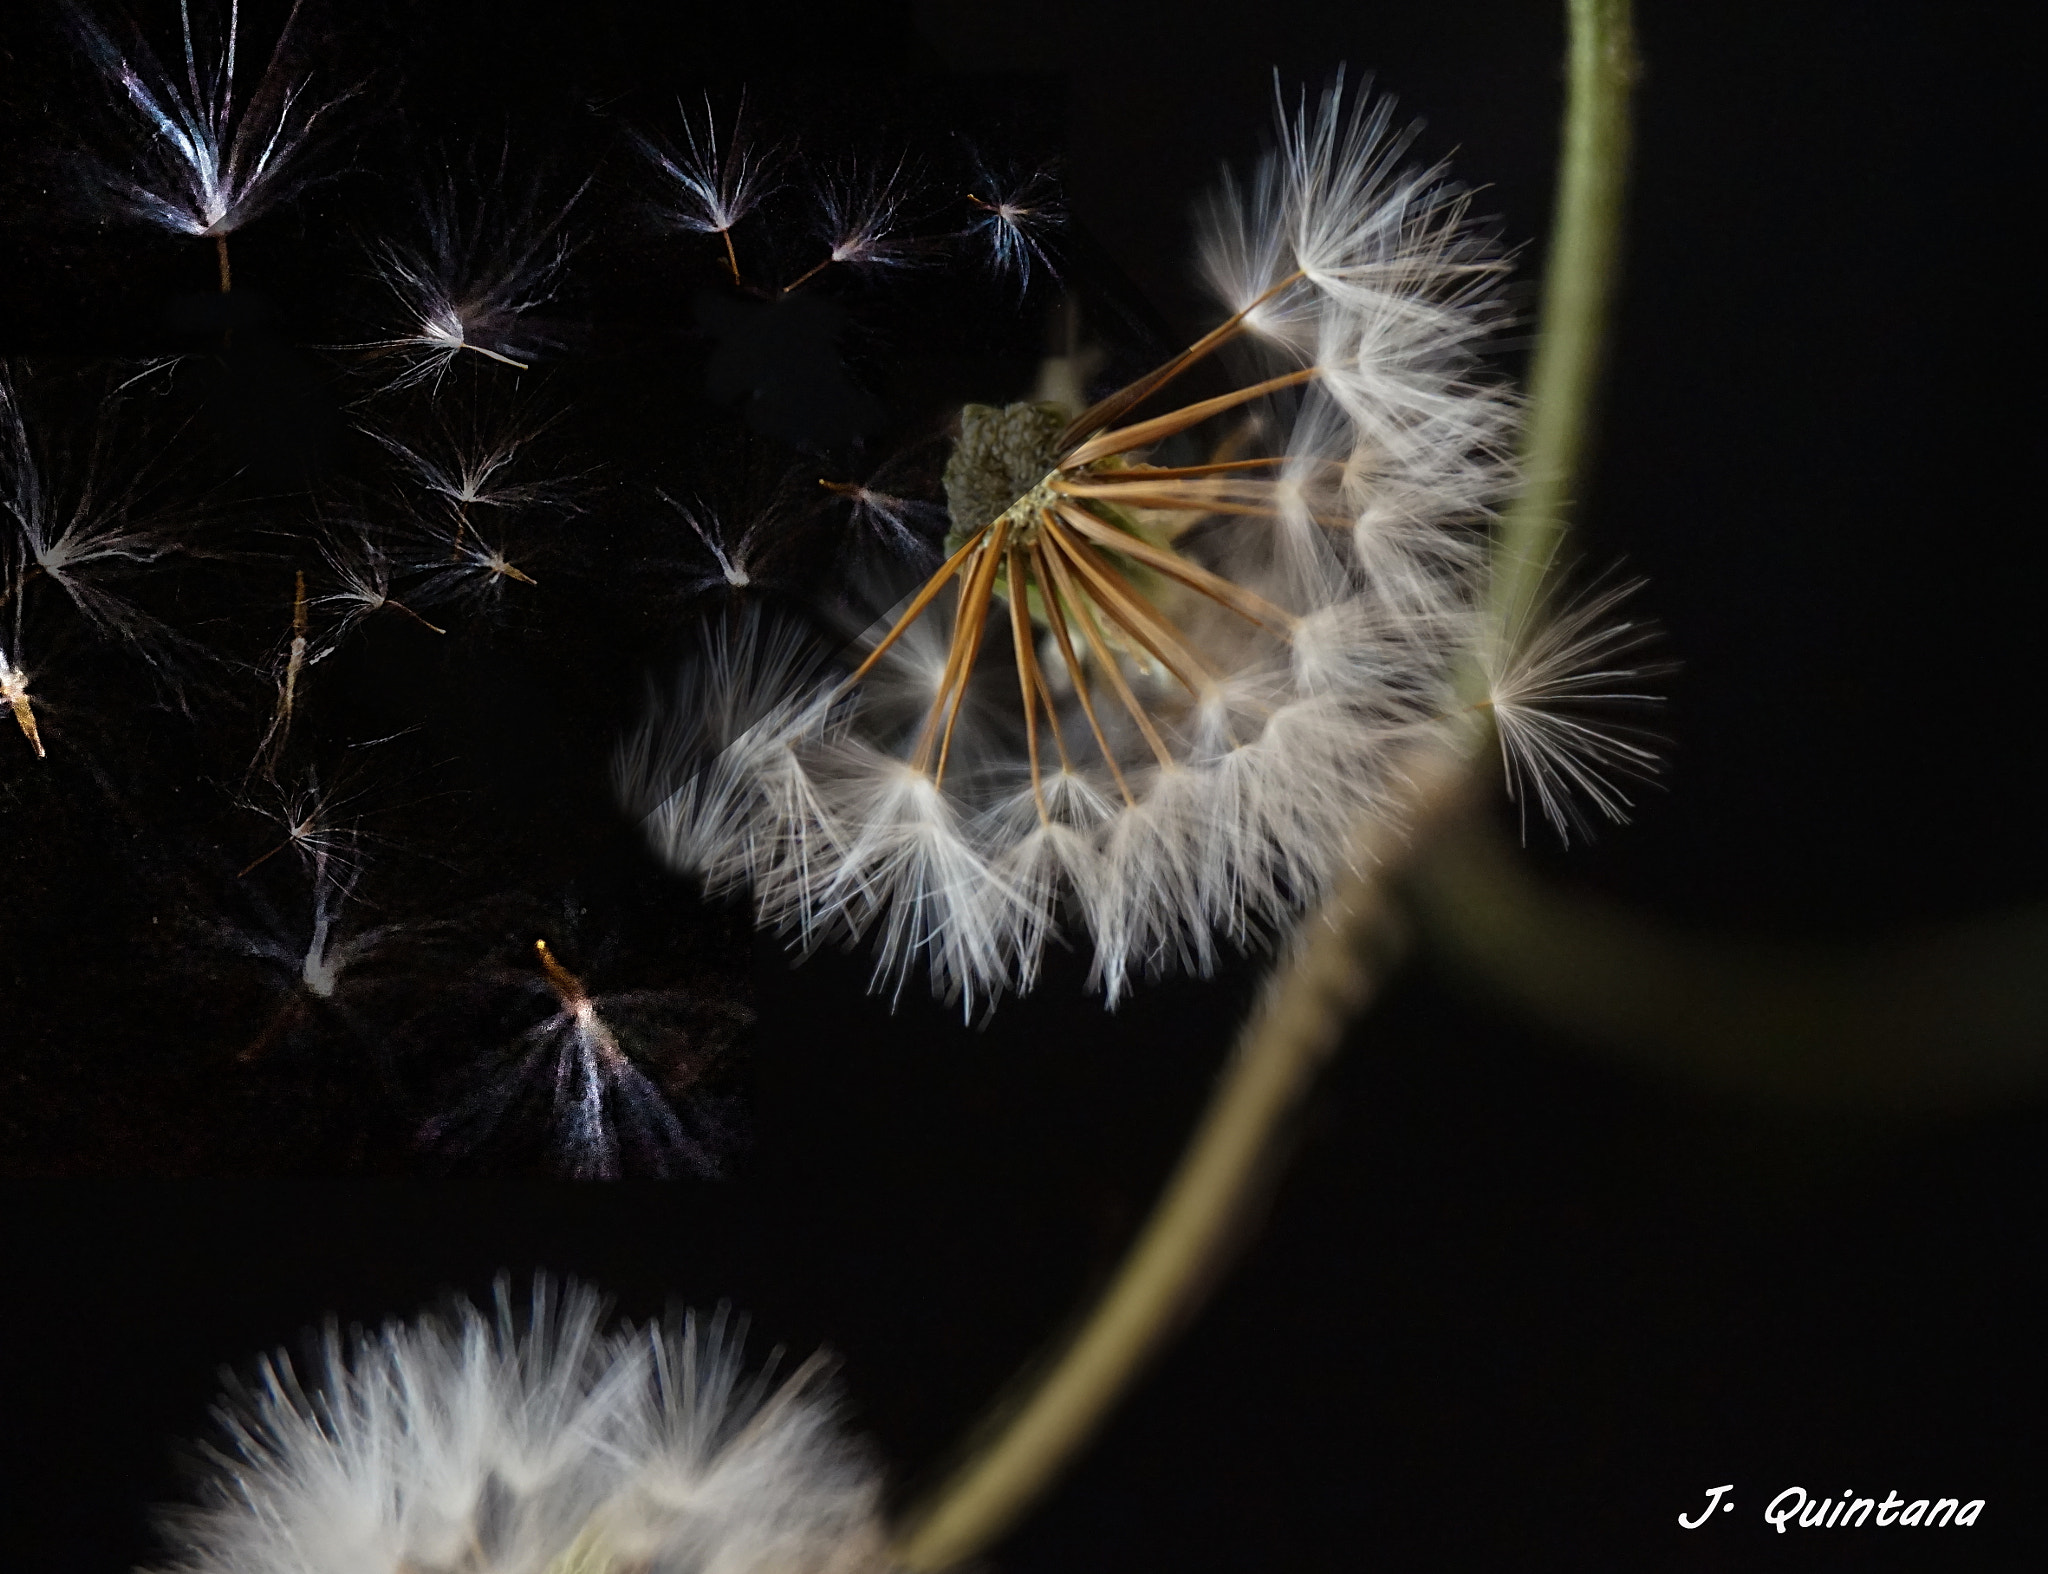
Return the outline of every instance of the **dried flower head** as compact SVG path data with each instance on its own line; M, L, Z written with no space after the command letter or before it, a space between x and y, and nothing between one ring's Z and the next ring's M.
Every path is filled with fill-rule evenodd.
M215 1472L202 1507L168 1513L163 1528L174 1555L155 1574L634 1574L683 1568L723 1574L881 1574L887 1567L876 1470L838 1431L816 1358L780 1382L742 1369L743 1328L720 1314L604 1333L598 1297L573 1285L561 1291L537 1280L525 1318L517 1318L502 1280L489 1318L465 1302L449 1317L388 1324L374 1336L327 1328L311 1378L303 1380L283 1353L261 1361L253 1386L231 1392L215 1410L226 1440L208 1450Z
M1232 187L1211 217L1205 256L1233 313L1183 353L1082 412L1045 404L967 407L945 481L954 527L943 566L867 635L865 655L842 681L710 703L739 663L724 654L706 664L693 698L704 718L692 748L637 744L626 774L660 851L718 887L749 886L760 917L803 938L878 936L878 983L896 989L921 966L940 995L975 1005L1034 980L1044 945L1070 920L1093 937L1096 982L1114 999L1137 974L1212 964L1219 936L1244 945L1273 932L1332 879L1360 815L1390 812L1405 750L1469 710L1455 682L1478 637L1482 571L1474 527L1506 482L1512 406L1474 371L1500 268L1439 172L1401 171L1385 109L1344 105L1341 85L1281 124L1281 141L1245 195ZM1227 351L1246 367L1226 390L1146 415Z

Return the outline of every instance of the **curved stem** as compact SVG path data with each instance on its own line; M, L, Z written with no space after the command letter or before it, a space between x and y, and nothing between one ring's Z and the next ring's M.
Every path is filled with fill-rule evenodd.
M900 1568L920 1574L955 1567L996 1540L1063 1469L1139 1371L1194 1307L1235 1243L1246 1215L1263 1195L1276 1136L1339 1045L1345 1028L1400 959L1406 934L1381 869L1400 849L1385 826L1363 827L1351 850L1351 871L1306 925L1289 959L1272 972L1204 1116L1151 1216L1086 1322L1048 1364L1025 1374L1022 1396L998 1405L982 1427L982 1442L901 1537L896 1554ZM1462 751L1439 750L1412 770L1437 803L1456 797L1456 783L1468 776Z
M1498 626L1532 613L1563 536L1576 485L1584 467L1611 307L1618 283L1622 214L1631 136L1630 97L1639 69L1628 0L1566 0L1569 19L1568 91L1552 231L1540 299L1538 336L1529 376L1528 416L1522 451L1523 485L1495 534L1490 609Z
M1101 1299L1073 1335L986 1419L960 1465L927 1503L909 1515L895 1552L900 1568L918 1574L953 1568L991 1546L1062 1471L1149 1358L1198 1303L1231 1243L1273 1155L1276 1135L1391 968L1401 945L1401 928L1387 888L1388 877L1462 795L1491 730L1476 712L1452 743L1412 763L1408 839L1366 824L1354 835L1349 873L1306 923L1291 956L1273 971L1200 1124L1156 1208ZM1489 611L1497 630L1526 614L1540 599L1584 453L1606 319L1612 298L1628 140L1629 93L1636 73L1629 0L1567 0L1571 57L1560 173L1524 448L1525 487L1496 534Z

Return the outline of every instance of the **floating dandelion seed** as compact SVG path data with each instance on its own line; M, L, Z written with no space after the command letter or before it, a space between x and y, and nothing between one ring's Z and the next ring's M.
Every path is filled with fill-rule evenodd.
M920 249L915 239L901 233L904 209L915 189L915 177L901 160L885 175L879 176L851 161L841 170L826 174L817 188L818 230L828 249L825 257L783 288L786 294L833 265L876 271L907 266L916 260Z
M464 1302L447 1321L429 1317L344 1339L330 1324L308 1379L282 1354L261 1361L253 1386L232 1391L215 1410L225 1436L207 1451L215 1471L202 1505L165 1514L162 1531L173 1555L155 1574L354 1574L462 1569L467 1574L606 1574L687 1568L727 1574L886 1574L878 1472L863 1451L840 1434L817 1357L778 1382L771 1366L751 1376L743 1368L744 1325L723 1313L603 1332L603 1305L589 1290L539 1280L524 1318L516 1316L502 1279L489 1317Z
M446 632L394 595L394 580L404 567L394 562L379 538L368 526L356 524L331 529L319 545L324 568L321 591L310 604L329 621L316 649L307 659L308 665L322 661L335 652L352 628L378 611L395 611L437 635Z
M77 36L93 64L118 91L134 118L121 122L128 151L123 167L102 166L100 179L122 208L148 223L179 233L215 239L222 292L231 286L227 236L308 184L307 155L336 108L356 95L353 88L321 101L310 96L310 74L297 65L294 31L301 5L294 3L258 84L238 108L234 95L239 39L239 0L230 0L225 31L212 40L195 35L190 0L179 0L184 69L181 77L164 68L138 29L128 26L123 44L80 8L70 12Z
M20 731L39 759L47 757L32 699L28 672L18 664L18 637L17 650L12 652L5 643L0 643L0 699L5 701Z
M878 986L899 991L915 967L969 1011L1035 979L1044 946L1072 919L1093 938L1094 980L1114 1001L1137 975L1213 965L1219 937L1247 946L1278 930L1337 873L1359 816L1391 813L1406 752L1471 711L1456 677L1480 640L1477 523L1507 482L1512 406L1473 372L1500 269L1439 173L1402 171L1384 107L1346 106L1340 82L1314 111L1282 117L1280 149L1211 218L1206 258L1233 314L1178 356L1079 414L1052 404L967 407L945 481L954 528L945 562L899 610L875 625L852 672L835 684L784 661L785 690L708 704L740 662L717 650L688 689L702 716L692 737L658 721L626 752L623 784L660 852L717 888L750 887L758 915L804 942L875 936ZM1147 416L1146 407L1220 352L1266 360L1230 390ZM1501 734L1522 764L1555 782L1571 736L1514 721Z
M159 518L151 518L144 498L151 482L147 464L119 469L111 461L112 421L121 404L114 396L101 401L87 453L67 465L32 433L11 378L0 371L0 503L19 541L20 568L1 595L18 607L33 581L40 579L58 588L98 637L130 644L159 667L178 643L160 621L149 615L114 587L178 551L177 534Z
M423 384L437 388L449 365L465 350L522 372L558 343L555 334L533 315L555 297L576 245L561 229L585 188L580 187L557 209L540 204L538 176L522 185L509 169L510 149L504 148L494 170L468 169L462 178L453 168L420 199L423 242L377 242L370 251L377 277L397 304L402 327L395 336L355 347L395 359L398 369L387 378L387 391Z
M657 487L656 494L681 519L711 562L693 554L680 565L685 575L684 595L795 589L814 572L807 554L802 551L808 540L803 521L787 504L785 489L747 511L748 522L736 531L725 525L719 513L700 498L686 504Z
M498 605L512 582L532 588L539 582L523 565L531 560L523 542L516 544L496 527L488 538L472 519L454 537L430 531L418 565L423 572L414 596L422 607L454 605L485 613Z
M311 603L305 571L296 569L288 635L269 663L277 695L269 723L251 766L274 781L278 765L286 749L299 703L299 690L306 668L317 653L311 639Z
M431 437L402 439L375 427L359 428L395 459L403 493L423 492L441 501L457 520L457 535L473 508L509 509L548 507L573 510L572 499L581 475L568 472L535 474L530 450L555 424L556 416L534 416L529 408L451 410L438 400L434 408L436 425Z
M491 1139L516 1106L545 1105L549 1160L558 1171L573 1179L617 1179L630 1172L651 1175L716 1174L727 1142L725 1102L695 1087L751 1015L735 1005L679 989L646 989L595 993L559 960L545 938L536 938L529 953L534 966L489 974L470 1017L489 1017L493 997L515 1025L509 1046L482 1067L478 1088L449 1115L436 1116L421 1129L423 1143L460 1155ZM529 1020L537 1007L547 1013L537 1023Z
M48 426L31 426L12 375L0 367L0 631L0 693L39 757L45 753L26 665L26 648L32 638L43 666L72 640L53 623L74 622L94 639L140 655L165 696L182 707L188 683L207 654L140 605L131 592L136 581L151 577L184 546L175 519L155 498L156 469L151 462L116 462L115 428L123 403L117 392L94 398L90 438L74 447L48 438Z
M272 823L281 835L241 869L238 878L245 877L288 850L309 867L316 863L352 874L359 867L358 846L364 839L377 840L363 831L361 808L369 790L348 783L322 782L319 771L310 768L290 786L268 777L257 790L238 799L238 807Z
M894 557L929 563L935 559L935 545L944 535L950 519L944 507L927 499L906 495L905 488L913 479L900 459L859 481L839 481L821 477L817 485L826 492L846 502L852 541L879 546Z
M1580 600L1516 621L1485 643L1487 701L1499 736L1506 793L1526 813L1532 803L1563 839L1592 829L1587 806L1612 823L1624 822L1631 806L1629 784L1653 777L1661 760L1647 735L1633 734L1616 719L1626 712L1657 704L1660 698L1639 685L1664 668L1641 659L1655 632L1642 622L1618 617L1616 612L1641 586L1632 582L1600 587Z
M383 957L406 928L395 924L363 926L349 912L362 870L350 844L341 855L330 845L317 846L303 866L303 895L285 911L273 904L259 882L248 878L258 865L243 870L236 880L237 904L253 916L242 922L219 921L206 926L211 943L267 965L282 996L269 1021L240 1053L241 1060L254 1061L323 1016L333 1014L361 1034L357 999L367 987L367 965Z
M750 550L761 533L761 521L748 527L728 549L718 522L701 504L695 508L680 502L657 488L657 494L679 515L711 555L717 567L717 573L699 576L691 588L699 590L714 588L722 582L728 589L743 590L753 585Z
M711 102L707 94L701 131L687 110L682 110L683 151L641 134L634 138L646 155L669 180L662 215L669 224L691 232L718 235L723 242L729 270L736 284L742 279L730 231L769 194L774 155L756 152L747 141L742 126L745 114L744 99L735 112L729 132L721 139Z
M1056 270L1046 244L1049 236L1065 224L1066 212L1054 172L1047 166L1001 171L977 160L976 187L967 198L982 214L966 231L986 249L990 266L999 277L1014 277L1021 292L1029 289L1034 266L1054 274Z

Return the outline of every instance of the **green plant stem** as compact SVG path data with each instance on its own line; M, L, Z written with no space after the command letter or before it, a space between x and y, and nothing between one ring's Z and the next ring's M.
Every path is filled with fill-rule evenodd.
M1523 484L1495 534L1490 609L1497 629L1534 615L1561 541L1588 450L1608 324L1618 282L1622 215L1631 138L1630 99L1639 70L1628 0L1565 0L1569 23L1568 91L1553 223L1539 307L1540 328L1529 374L1528 412L1521 459Z
M1271 974L1186 1152L1150 1218L1099 1301L1069 1339L986 1419L959 1465L931 1498L907 1517L896 1548L898 1566L912 1574L952 1569L990 1547L1059 1475L1152 1355L1202 1298L1269 1170L1276 1136L1396 960L1403 932L1387 878L1462 797L1491 730L1477 713L1454 743L1411 762L1409 839L1397 842L1382 828L1362 826L1354 838L1349 874L1308 919L1290 956ZM1557 546L1583 455L1615 265L1628 142L1628 98L1636 72L1628 0L1567 0L1570 64L1558 193L1534 364L1523 462L1526 484L1496 535L1490 605L1498 629L1535 606Z
M906 1571L952 1569L994 1541L1052 1481L1205 1289L1261 1194L1260 1180L1269 1170L1274 1137L1341 1041L1345 1026L1399 959L1406 933L1378 867L1397 850L1383 828L1371 829L1372 843L1354 843L1351 873L1304 928L1289 962L1275 969L1167 1188L1105 1293L1069 1343L1028 1382L1021 1399L999 1406L983 1428L984 1440L900 1540L896 1557ZM1441 750L1417 768L1463 775L1462 762Z
M1575 1046L1628 1067L1768 1107L1910 1120L1987 1108L2042 1093L2048 1081L2048 908L2032 908L1940 926L1851 947L1681 931L1593 895L1553 889L1535 877L1506 837L1477 816L1436 838L1402 883L1432 961L1570 1039Z

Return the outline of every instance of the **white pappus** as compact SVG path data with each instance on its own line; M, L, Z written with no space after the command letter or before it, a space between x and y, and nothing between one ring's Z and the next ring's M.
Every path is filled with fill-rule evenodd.
M466 1090L453 1107L422 1124L421 1143L458 1158L492 1141L518 1111L537 1116L546 1129L546 1163L555 1172L579 1180L718 1174L732 1135L732 1103L706 1086L707 1077L752 1014L714 988L594 988L560 960L546 938L534 939L524 967L486 966L451 992L443 1007L406 1029L413 1038L435 1038L483 1029L503 1037L465 1076ZM600 948L592 972L613 972Z
M690 232L721 237L727 265L735 283L742 278L731 232L773 189L776 152L757 150L746 138L744 99L735 111L728 131L721 137L712 103L707 93L701 129L679 102L684 140L680 148L658 138L636 133L634 140L664 178L659 213L665 223Z
M206 1449L213 1472L201 1506L166 1512L161 1527L173 1554L154 1574L883 1574L889 1564L879 1515L880 1475L866 1453L840 1432L817 1358L776 1382L771 1368L749 1376L742 1363L743 1326L721 1313L605 1332L603 1303L589 1290L537 1280L523 1317L501 1279L490 1315L469 1306L345 1338L330 1324L305 1377L282 1352L259 1363L254 1383L232 1390L215 1409L223 1440Z
M386 392L422 384L437 389L450 364L465 350L521 372L558 344L558 333L534 315L555 297L579 241L564 232L564 224L587 186L587 181L558 206L541 203L541 175L513 172L509 145L502 147L494 168L446 163L440 180L421 194L419 239L375 241L369 248L373 270L396 306L399 329L390 337L355 346L396 363L383 380Z
M120 123L127 150L122 163L98 166L103 185L127 212L161 228L217 241L222 290L230 286L226 237L308 183L308 154L338 106L356 95L353 87L322 99L311 93L311 72L300 65L295 29L303 2L294 4L256 86L238 106L234 93L239 43L239 0L229 0L226 23L209 38L195 34L190 0L178 0L183 49L182 74L165 68L139 29L129 24L121 41L79 6L69 9L75 35L126 111Z

